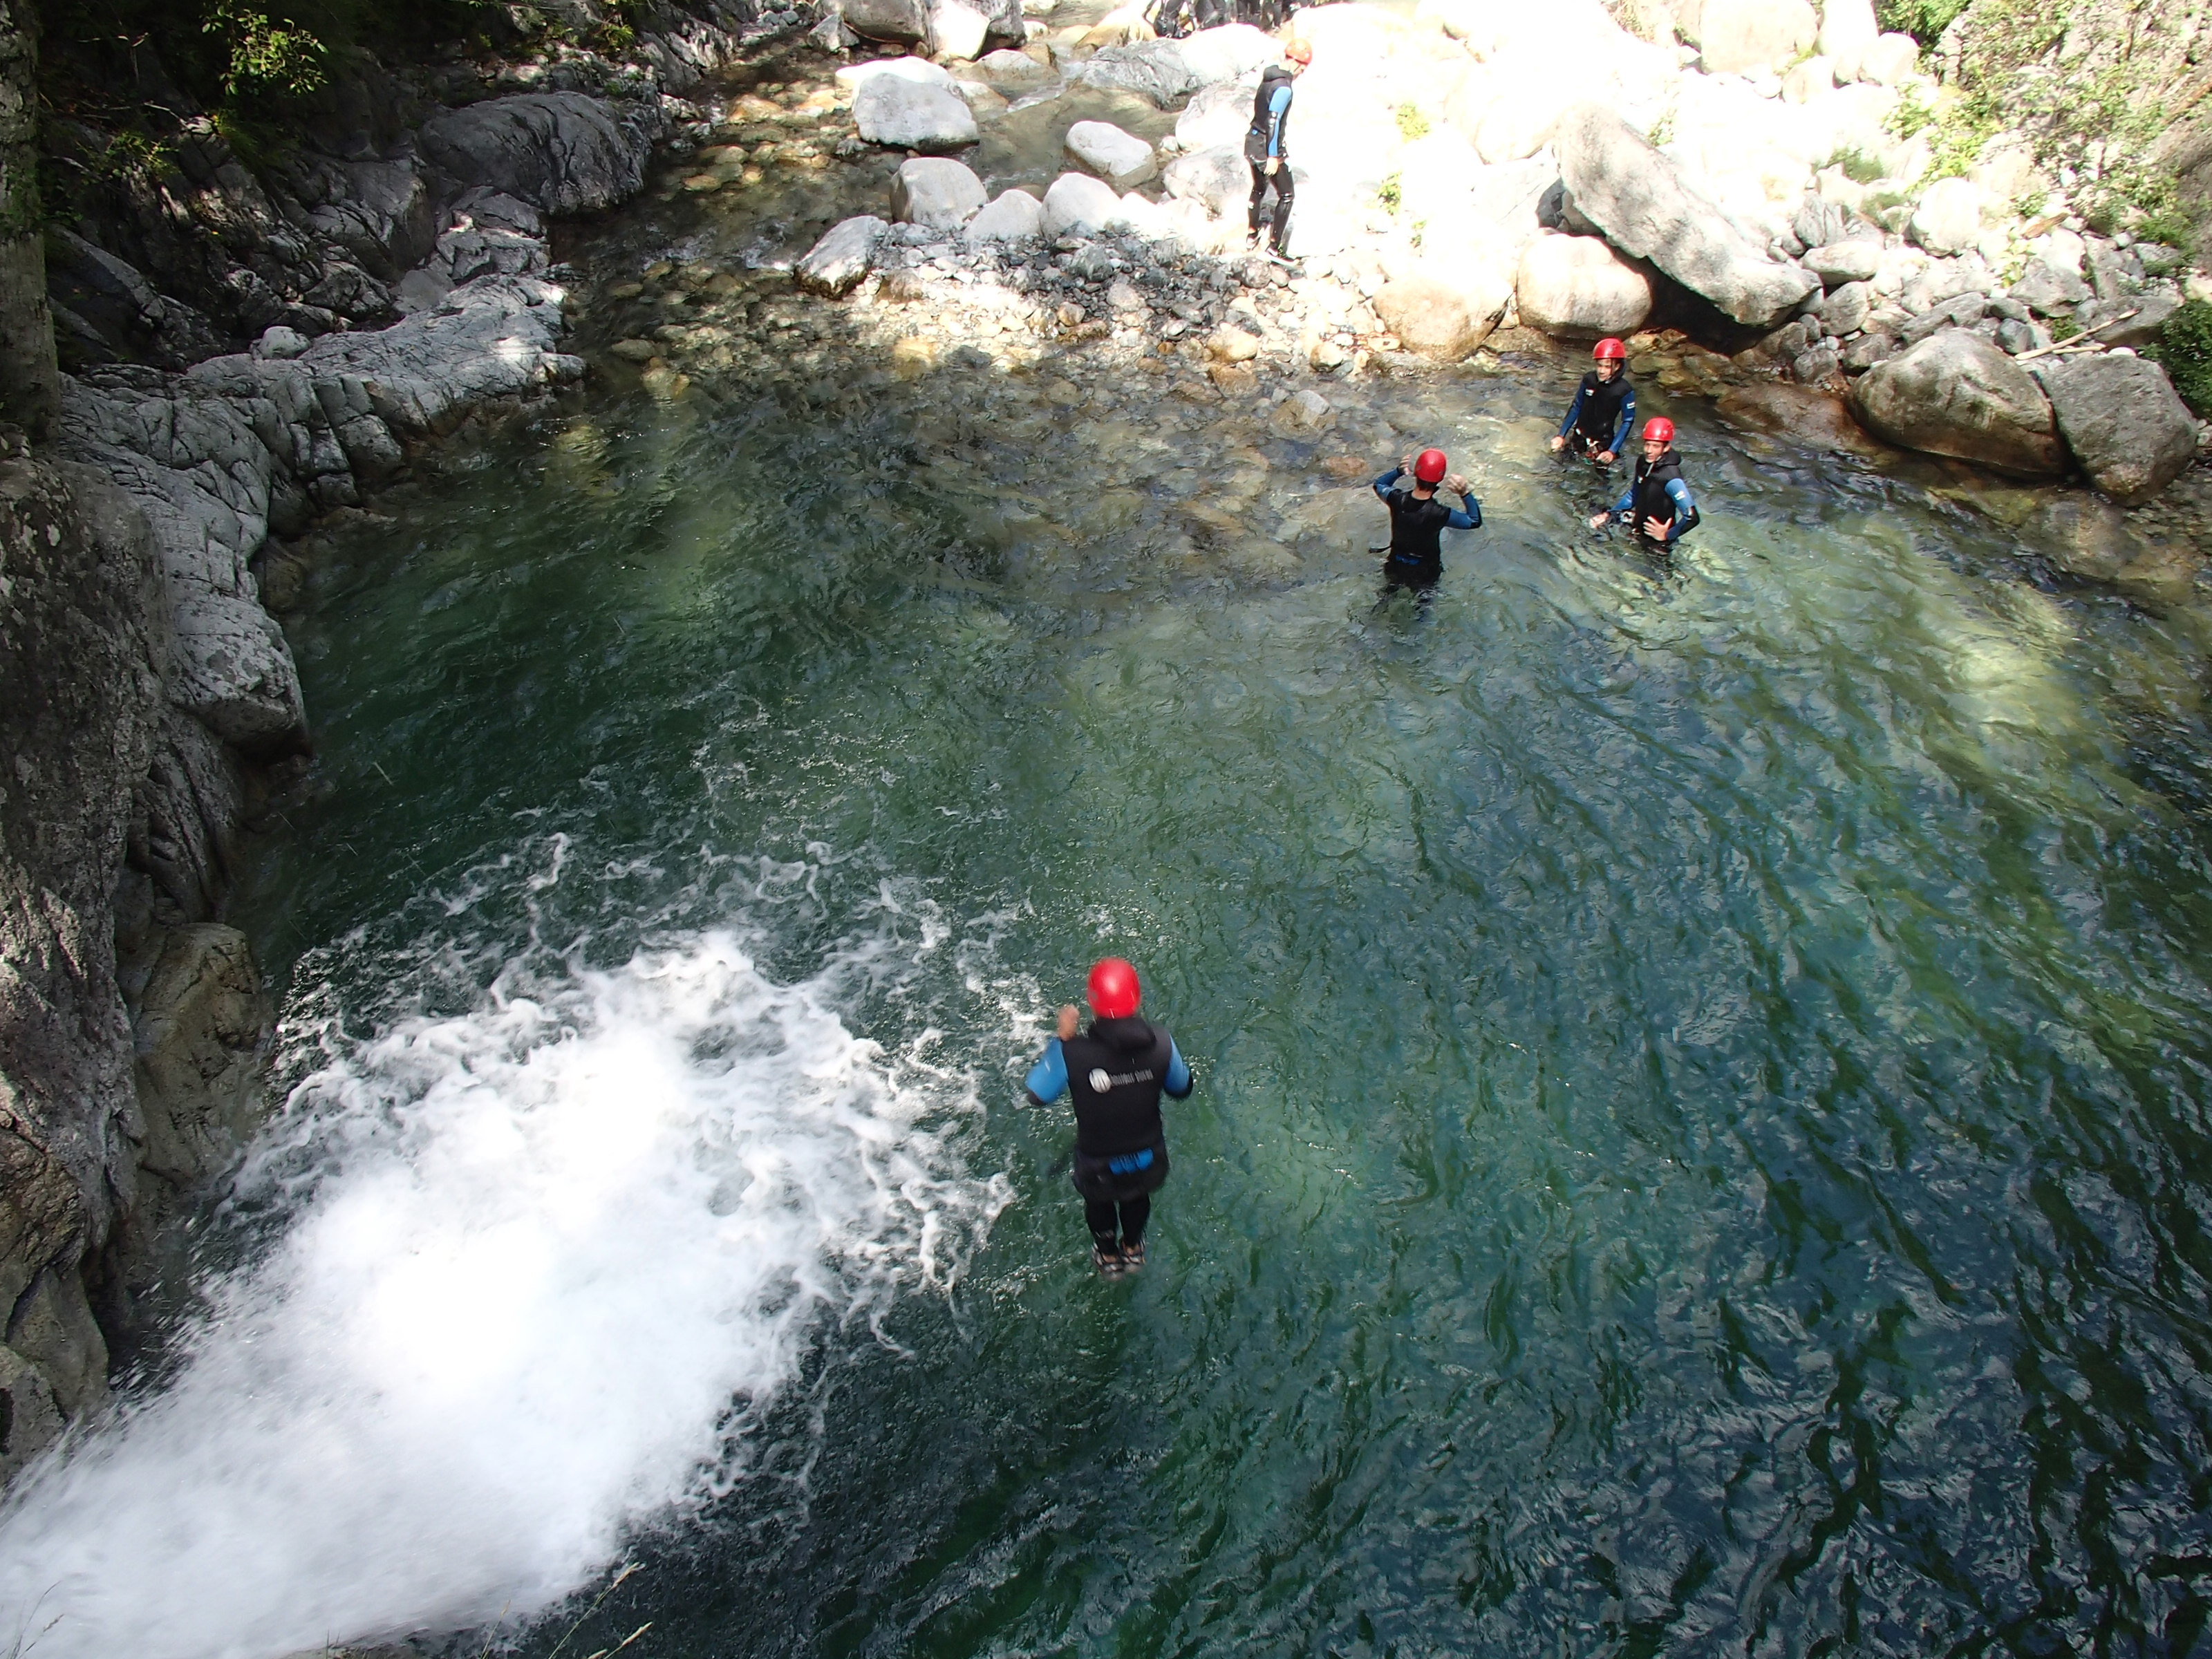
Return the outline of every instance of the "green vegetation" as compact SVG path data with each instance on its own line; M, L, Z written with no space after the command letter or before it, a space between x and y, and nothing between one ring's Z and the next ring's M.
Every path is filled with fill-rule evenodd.
M1973 165L1985 143L2005 125L1997 113L1970 99L1947 100L1940 104L1928 103L1916 86L1908 85L1884 123L1885 128L1901 138L1923 136L1930 146L1932 160L1926 177L1932 179L1961 175Z
M1398 212L1401 204L1401 174L1395 173L1386 177L1378 188L1377 196L1382 207L1393 215Z
M1431 130L1428 117L1415 105L1409 102L1398 106L1395 112L1395 122L1402 139L1409 143L1425 137Z
M2201 417L2212 418L2212 302L2195 299L2184 304L2164 325L2159 343L2143 354L2163 364L2176 389L2192 410Z
M1882 32L1910 33L1925 48L1933 46L1946 28L1967 9L1968 0L1876 0L1875 12L1878 24Z

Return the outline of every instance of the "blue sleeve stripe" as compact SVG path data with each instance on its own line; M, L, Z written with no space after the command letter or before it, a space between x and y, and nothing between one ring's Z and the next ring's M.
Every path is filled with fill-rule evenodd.
M1624 450L1635 422L1636 407L1634 394L1632 388L1624 395L1620 423L1610 447L1617 455Z
M1557 434L1562 437L1571 435L1584 404L1586 394L1584 389L1579 386Z
M1170 1057L1164 1081L1164 1091L1173 1098L1182 1099L1191 1092L1194 1081L1188 1066L1171 1039Z
M1038 1103L1050 1103L1067 1090L1069 1079L1062 1046L1056 1037L1049 1040L1042 1055L1029 1073L1024 1084L1027 1093Z

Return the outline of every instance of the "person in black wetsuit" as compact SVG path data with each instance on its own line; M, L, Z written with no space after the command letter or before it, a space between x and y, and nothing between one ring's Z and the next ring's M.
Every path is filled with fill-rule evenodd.
M1042 1106L1069 1091L1079 1126L1072 1181L1085 1200L1096 1267L1111 1278L1143 1267L1146 1257L1143 1239L1152 1198L1170 1171L1159 1097L1187 1098L1194 1085L1189 1069L1167 1032L1137 1016L1141 988L1134 969L1123 958L1108 957L1092 966L1086 996L1097 1018L1080 1035L1077 1011L1071 1004L1060 1009L1057 1034L1024 1080L1025 1093L1033 1104Z
M1585 374L1551 447L1556 453L1568 448L1603 465L1610 465L1624 448L1636 422L1635 394L1626 373L1625 345L1617 338L1601 339L1593 349L1595 368Z
M1664 557L1701 520L1688 486L1680 476L1679 459L1671 447L1675 434L1673 422L1663 416L1647 421L1642 434L1643 459L1638 460L1630 485L1612 509L1592 517L1590 526L1596 529L1618 520L1629 522L1640 545Z
M1255 247L1264 247L1268 239L1262 226L1271 226L1273 253L1285 256L1296 185L1286 149L1286 132L1295 79L1311 62L1311 49L1304 40L1292 40L1284 45L1282 62L1267 69L1255 92L1252 120L1244 141L1244 153L1251 170L1252 184L1248 227ZM1275 198L1271 205L1266 202L1271 188Z
M1481 512L1467 481L1458 474L1447 477L1448 461L1443 452L1431 447L1374 478L1371 487L1390 512L1393 534L1383 570L1387 584L1423 590L1432 589L1441 575L1440 534L1445 529L1471 529L1481 526ZM1462 508L1455 510L1436 495L1439 484L1462 497ZM1414 481L1409 489L1398 481L1410 471Z

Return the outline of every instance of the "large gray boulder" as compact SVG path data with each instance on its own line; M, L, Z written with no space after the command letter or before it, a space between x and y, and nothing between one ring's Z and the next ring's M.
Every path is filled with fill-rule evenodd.
M1226 214L1248 197L1249 173L1240 147L1225 144L1178 156L1162 172L1165 191L1170 198L1193 200L1202 204L1210 213Z
M1143 95L1164 110L1201 86L1201 76L1185 57L1178 41L1162 39L1103 48L1080 66L1079 79L1096 88L1131 91Z
M1041 234L1043 213L1042 203L1036 197L1017 188L1002 193L974 216L966 225L965 236L972 243L1001 240L1017 240Z
M1881 269L1884 247L1879 240L1869 238L1838 241L1811 248L1799 262L1829 287L1872 280Z
M913 157L901 165L891 191L894 216L898 221L939 229L958 228L986 203L987 193L980 179L966 165L946 157Z
M1682 180L1674 164L1606 106L1587 102L1572 108L1559 122L1553 137L1563 179L1577 210L1622 252L1650 263L1740 322L1765 328L1790 312L1820 285L1813 274L1799 267L1775 263L1730 222L1720 209Z
M879 241L890 226L877 216L865 215L847 218L824 234L793 269L794 282L803 289L836 298L850 292L868 273Z
M1853 412L1869 430L1900 447L1971 461L2012 474L2033 477L2060 474L2067 466L2050 401L2033 377L1981 335L1954 328L1931 336L1905 353L1875 366L1852 385Z
M1650 314L1653 301L1652 286L1644 273L1622 259L1602 239L1545 233L1532 239L1521 252L1516 289L1521 322L1552 335L1574 339L1628 334L1639 327Z
M1041 234L1051 239L1063 234L1095 235L1115 227L1127 225L1128 212L1110 186L1093 176L1073 173L1062 174L1047 191L1042 207Z
M931 154L943 154L975 143L980 135L975 118L965 100L948 87L913 81L896 75L884 74L866 82L854 98L854 114L858 134L868 142Z
M2124 505L2145 500L2172 481L2193 462L2197 449L2197 424L2160 366L2139 357L2100 354L2075 358L2045 371L2041 377L2065 442L2094 485Z
M445 112L423 125L417 137L422 152L440 169L465 185L486 185L556 215L597 211L628 198L641 187L652 144L662 129L658 103L614 103L575 92L513 94Z
M1249 84L1224 83L1202 88L1194 94L1178 118L1175 134L1178 144L1186 153L1240 144L1250 122L1255 88Z
M1698 46L1704 69L1713 73L1779 70L1790 64L1814 46L1820 29L1820 18L1807 0L1678 0L1674 16L1685 35Z
M925 0L842 0L842 15L845 26L865 39L902 45L916 45L927 40L929 32L928 8Z
M2067 270L2039 258L2030 259L2019 280L2008 290L2010 296L2045 316L2067 309L2088 299L2090 289L2077 271Z

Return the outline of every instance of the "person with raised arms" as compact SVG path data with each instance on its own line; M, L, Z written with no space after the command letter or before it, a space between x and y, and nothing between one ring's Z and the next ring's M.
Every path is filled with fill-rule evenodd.
M1160 1098L1187 1099L1194 1085L1190 1071L1167 1031L1137 1016L1141 994L1136 969L1124 959L1107 957L1091 969L1086 994L1095 1018L1085 1032L1073 1004L1058 1010L1057 1033L1024 1079L1030 1103L1042 1107L1068 1092L1078 1122L1072 1182L1084 1200L1097 1269L1108 1277L1119 1277L1146 1265L1145 1234L1152 1199L1170 1172Z
M1482 525L1481 509L1464 477L1448 474L1448 459L1443 450L1430 448L1404 459L1371 481L1372 490L1390 511L1391 538L1384 569L1386 584L1425 591L1433 588L1441 576L1440 535L1444 529L1474 529ZM1436 495L1439 486L1461 496L1462 507L1455 509ZM1410 488L1398 483L1409 471L1413 477Z

